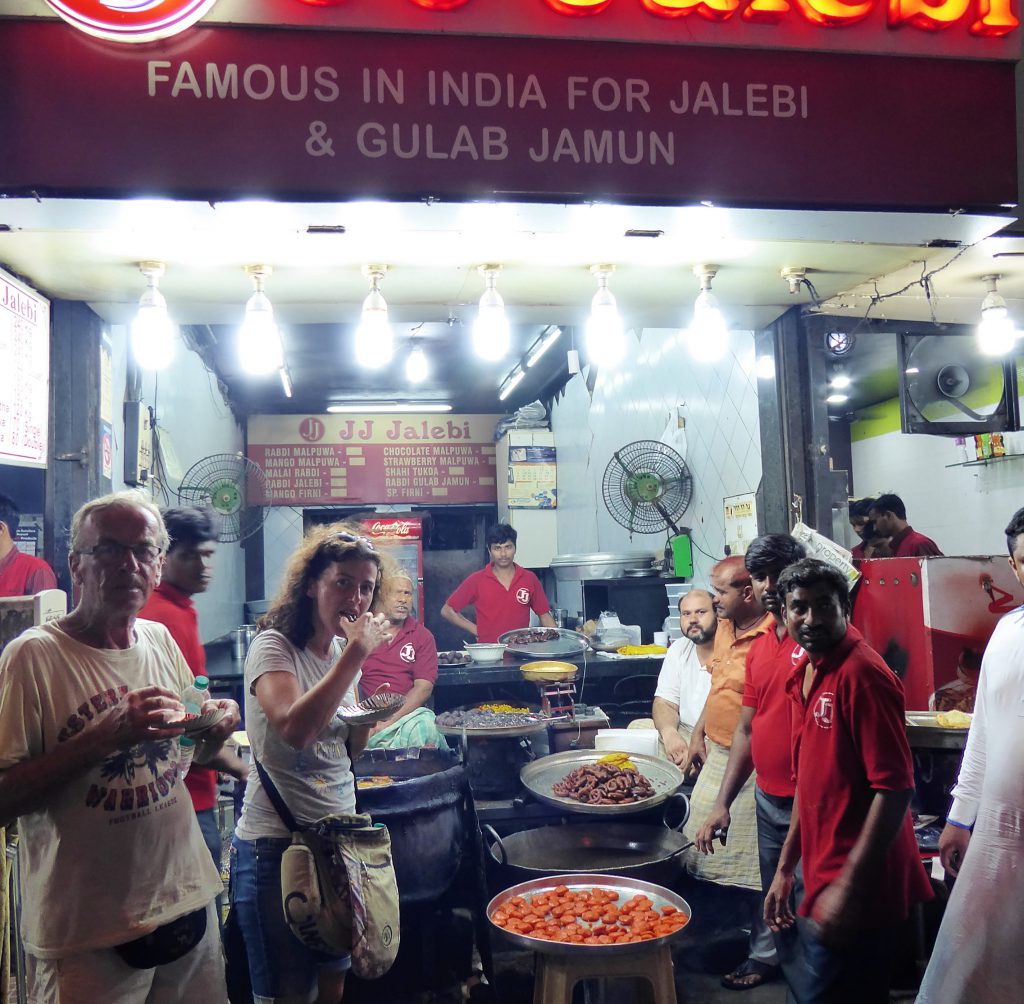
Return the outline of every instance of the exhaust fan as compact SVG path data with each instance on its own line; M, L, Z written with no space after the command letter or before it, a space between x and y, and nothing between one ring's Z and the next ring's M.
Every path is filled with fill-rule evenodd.
M901 426L904 433L949 436L967 436L990 432L1017 431L1020 425L1015 366L1013 359L996 359L979 354L973 337L962 335L922 335L900 334L898 340Z

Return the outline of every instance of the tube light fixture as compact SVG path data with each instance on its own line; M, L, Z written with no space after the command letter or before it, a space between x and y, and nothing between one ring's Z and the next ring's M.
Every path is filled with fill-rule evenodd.
M360 322L355 333L355 354L357 362L366 369L379 369L388 364L394 356L394 338L388 315L388 306L380 290L380 284L390 266L371 264L364 267L363 273L370 281L370 290L363 302Z
M621 362L626 355L626 340L622 318L618 312L616 300L608 287L608 279L616 266L608 264L590 266L590 271L597 278L598 288L591 301L591 312L586 326L587 352L590 361L598 366L614 366Z
M327 406L326 411L331 414L372 413L437 413L450 412L453 406L449 403L424 402L409 402L405 403L389 402L355 402L357 403L337 404Z
M251 265L243 267L254 283L254 292L246 303L245 314L238 336L239 358L244 371L253 375L265 375L281 369L284 365L283 352L279 330L274 318L273 307L264 290L264 281L273 272L269 265Z
M425 353L419 343L413 339L412 348L406 360L405 369L406 378L409 383L416 384L424 382L430 375L429 363Z
M496 289L497 277L501 270L500 265L481 265L478 270L485 280L486 288L479 302L479 311L473 327L473 347L478 357L487 361L496 361L505 357L509 350L510 339L509 326L503 299Z
M163 370L171 363L175 349L175 330L168 314L166 300L158 288L158 282L165 270L163 263L154 261L139 262L138 269L146 277L147 285L140 298L138 310L131 327L131 341L133 356L139 367L149 370Z
M1014 324L1008 313L1005 300L998 292L997 285L1000 275L992 274L981 277L988 291L982 303L980 323L977 328L977 338L979 350L986 355L998 356L1008 354L1015 345L1017 334Z
M560 327L555 326L550 328L538 338L527 354L526 364L527 369L532 368L540 359L547 350L561 337L562 331Z
M499 394L499 401L503 401L507 399L515 389L522 381L526 375L525 370L517 366L506 378L502 383Z
M837 393L831 393L826 398L826 404L845 404L849 399L848 395Z
M850 387L852 382L850 377L841 371L836 371L829 382L829 386L835 390L844 390Z
M693 273L700 281L700 289L694 304L693 316L686 337L691 355L698 360L712 362L721 359L728 349L729 337L727 325L719 307L717 299L711 291L711 284L718 271L718 265L698 264L693 267Z
M287 399L293 397L293 388L289 370L286 364L279 369L279 374L282 385L282 389Z

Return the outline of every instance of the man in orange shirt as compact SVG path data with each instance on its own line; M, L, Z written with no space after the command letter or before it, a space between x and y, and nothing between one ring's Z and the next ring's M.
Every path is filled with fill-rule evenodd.
M691 797L691 813L685 830L688 839L694 839L703 821L711 814L723 779L735 730L740 718L745 683L747 653L755 640L773 628L774 622L753 591L750 575L746 569L742 555L724 558L712 568L711 581L719 623L711 663L711 687L703 713L693 732L685 766L703 764ZM756 776L753 772L732 803L727 843L711 856L689 851L686 862L688 872L696 878L753 891L761 891L754 794ZM739 991L753 987L778 976L777 955L772 935L757 908L752 928L748 958L738 970L723 977L723 985Z

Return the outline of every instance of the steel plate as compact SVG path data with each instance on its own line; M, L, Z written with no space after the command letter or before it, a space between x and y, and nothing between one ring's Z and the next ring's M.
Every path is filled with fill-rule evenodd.
M580 655L590 647L590 643L585 635L568 629L548 628L531 629L524 628L511 632L506 632L499 637L498 641L506 644L506 652L530 657L551 658ZM506 640L509 635L532 630L541 630L546 631L555 630L559 631L559 639L516 645L509 644Z
M619 956L654 951L678 938L686 931L686 926L671 934L638 943L619 945L580 945L555 942L505 930L494 923L493 916L496 910L514 896L529 896L553 891L556 887L564 885L574 892L600 887L618 892L620 904L637 895L644 895L651 899L655 911L669 905L684 913L692 920L692 911L688 903L674 892L661 886L640 880L605 874L568 874L528 881L509 888L495 896L487 906L487 917L497 930L521 947L543 954L565 956Z
M444 726L439 721L435 723L437 728L444 736L460 737L464 735L469 739L478 738L511 738L534 734L546 729L550 720L539 712L528 712L534 720L524 724L498 727L482 727ZM479 703L450 710L463 711L478 709Z
M593 805L553 794L552 787L559 782L571 771L579 767L595 763L609 754L610 750L575 750L544 757L524 766L520 773L521 782L536 798L548 804L570 811L590 814L623 815L634 813L659 805L682 786L685 778L678 766L659 757L629 752L629 758L654 788L656 795L634 802L611 805Z

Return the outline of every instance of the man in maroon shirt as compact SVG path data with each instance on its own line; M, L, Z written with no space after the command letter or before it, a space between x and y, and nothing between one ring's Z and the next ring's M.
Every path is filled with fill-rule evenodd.
M387 576L381 590L378 610L389 620L393 634L391 638L368 655L363 664L359 686L363 697L368 697L384 684L388 684L390 692L406 695L406 702L397 712L374 727L371 736L427 704L430 699L438 673L436 644L432 633L412 616L413 584L410 578L400 571Z
M906 522L906 506L899 496L890 493L881 495L870 505L869 517L874 525L876 535L880 537L889 537L889 557L914 557L941 556L942 552L931 538L917 532Z
M903 689L897 678L848 620L851 608L847 579L830 565L808 558L785 569L778 582L788 633L806 651L796 664L787 685L798 719L793 752L797 789L792 822L765 905L765 917L775 931L794 924L791 900L797 862L802 864L805 896L797 911L807 970L807 985L801 1004L886 1004L897 934L914 904L931 898L930 884L920 858L908 810L913 790L913 769L905 727Z
M724 844L731 821L730 807L753 771L757 771L755 798L758 850L762 892L767 893L776 871L782 846L788 832L795 789L791 756L794 719L785 685L802 650L786 633L777 583L782 570L805 556L805 548L789 534L769 534L753 539L743 559L750 576L754 596L774 620L773 629L755 639L747 655L743 705L730 748L729 758L714 807L695 838L699 850L714 854L715 829L723 831ZM777 956L790 989L789 1001L799 1001L804 969L795 930L775 932ZM751 988L777 975L778 970L752 958L722 981L733 989ZM795 895L798 901L802 893L802 882L797 871Z
M164 509L163 516L170 541L160 580L138 617L164 624L177 644L194 676L205 675L205 652L199 636L196 610L191 596L206 591L210 580L217 536L212 513L196 506ZM216 821L217 773L222 771L242 780L247 774L246 766L234 752L224 748L205 765L192 764L185 779L204 838L218 872L222 865L221 835ZM222 913L218 896L218 917Z
M514 563L517 533L511 525L499 523L488 530L485 539L491 564L467 577L451 595L441 609L442 617L475 637L480 643L495 642L502 633L529 626L531 610L538 615L541 625L555 627L549 604L539 580L531 571ZM476 624L461 614L461 610L470 605L475 606Z
M56 578L50 566L43 560L20 551L15 542L20 520L20 511L13 499L0 493L0 596L30 596L42 590L56 588Z

